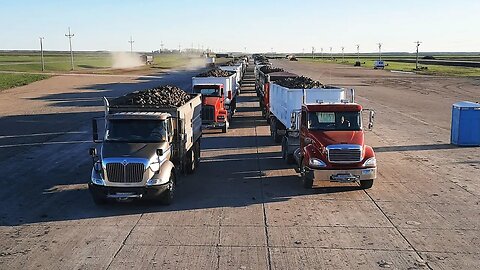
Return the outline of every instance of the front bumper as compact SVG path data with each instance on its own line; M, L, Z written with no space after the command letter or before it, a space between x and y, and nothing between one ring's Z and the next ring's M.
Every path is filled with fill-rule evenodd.
M364 180L371 180L376 179L377 175L377 167L373 168L352 169L348 169L342 170L343 169L330 170L319 170L321 169L312 170L314 179L314 182L317 181L346 182L354 182Z
M148 186L142 187L117 187L105 186L97 185L89 181L88 185L90 192L95 195L109 199L146 199L156 199L169 189L170 183L159 185Z
M208 129L211 128L221 128L225 126L226 124L226 122L208 122L206 123L202 123L202 128Z

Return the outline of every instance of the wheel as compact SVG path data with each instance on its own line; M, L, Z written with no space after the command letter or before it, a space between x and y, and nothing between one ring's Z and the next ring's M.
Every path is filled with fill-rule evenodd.
M306 171L306 170L303 164L301 165L302 167L301 171L302 175L302 183L303 187L307 189L311 189L313 185L313 172L311 171Z
M293 154L288 154L288 142L286 138L287 137L283 137L282 142L282 158L285 160L287 164L291 164L295 163L295 160Z
M187 165L186 163L187 168L187 172L188 174L192 174L195 170L196 168L196 164L195 160L196 160L195 154L196 156L196 151L194 150L194 146L192 146L192 150L191 148L187 153Z
M360 183L360 188L363 189L368 189L372 187L373 185L374 180L372 179L368 180L361 180Z
M103 205L107 203L107 200L105 196L96 194L94 193L90 194L92 195L93 200L96 205Z
M229 123L228 120L222 128L222 133L227 133L229 127Z
M160 200L159 200L161 204L168 205L169 205L173 202L175 194L176 185L176 181L175 176L173 171L172 171L170 176L169 187L161 196Z
M196 168L198 169L200 164L200 160L201 152L200 141L199 139L196 143L196 148L195 146L196 154L196 158L195 162L196 164Z

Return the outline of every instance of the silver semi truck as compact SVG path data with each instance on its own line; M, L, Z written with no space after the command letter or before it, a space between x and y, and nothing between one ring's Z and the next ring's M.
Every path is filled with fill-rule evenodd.
M172 203L178 178L181 173L193 173L198 165L200 158L200 140L202 133L201 107L202 103L200 95L191 94L191 100L179 107L121 105L117 106L111 105L108 99L104 98L105 106L105 117L93 119L93 139L97 146L90 149L93 165L91 176L88 186L95 203L102 204L110 200L150 199L157 200L164 204ZM99 120L105 121L103 134L101 140L99 136Z

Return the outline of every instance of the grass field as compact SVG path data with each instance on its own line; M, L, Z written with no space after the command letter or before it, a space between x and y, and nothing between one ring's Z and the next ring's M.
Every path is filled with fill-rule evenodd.
M458 76L462 77L467 76L480 76L480 68L460 67L454 66L432 65L420 65L421 67L425 67L428 69L423 69L415 72L415 64L411 63L389 62L388 57L383 60L389 65L384 68L387 70L394 70L399 71L414 72L418 74L430 75L447 76ZM340 58L333 60L317 58L314 59L310 58L301 58L298 60L302 61L324 63L332 63L349 65L353 66L357 59L358 58L346 57L344 61ZM367 68L372 68L376 58L360 58L360 62L362 63L362 67ZM393 57L398 59L400 57Z
M0 76L0 91L3 90L10 88L17 87L29 84L33 82L45 79L50 77L49 75L29 74L23 74L5 73L1 73Z
M0 90L16 87L28 84L32 82L44 79L49 77L48 73L64 73L71 72L70 54L67 52L47 52L44 54L45 64L45 69L44 74L27 74L29 73L42 73L41 59L39 53L31 52L0 52L0 71L5 73L0 73ZM111 68L113 60L111 54L106 52L76 52L74 55L74 72L109 74L113 73L118 74L124 72L121 70L114 70ZM153 65L137 68L134 70L153 70L151 71L188 67L201 62L202 58L179 54L162 54L160 55L155 55ZM25 72L26 74L12 73L14 72Z

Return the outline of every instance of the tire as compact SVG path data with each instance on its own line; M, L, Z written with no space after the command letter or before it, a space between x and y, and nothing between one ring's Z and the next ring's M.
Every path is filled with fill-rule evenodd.
M368 189L372 187L373 185L374 180L372 179L368 180L361 180L360 183L360 188L363 189Z
M186 170L188 174L192 174L195 171L196 167L196 155L195 146L192 146L192 150L191 148L187 153L187 159L186 166L187 166Z
M307 189L311 189L313 185L313 172L305 172L305 167L302 165L301 164L302 168L302 183L303 187Z
M174 201L176 185L176 181L175 176L173 171L171 172L170 181L170 186L168 190L167 190L162 194L160 199L159 202L164 205L170 205Z
M229 124L229 123L228 120L222 128L222 133L227 133L228 132Z
M282 158L285 160L287 164L294 164L295 162L295 160L293 154L288 154L288 146L286 137L283 137L282 142Z
M195 147L196 153L196 159L195 161L196 165L196 169L198 169L200 164L201 154L200 139L196 142L196 149Z

